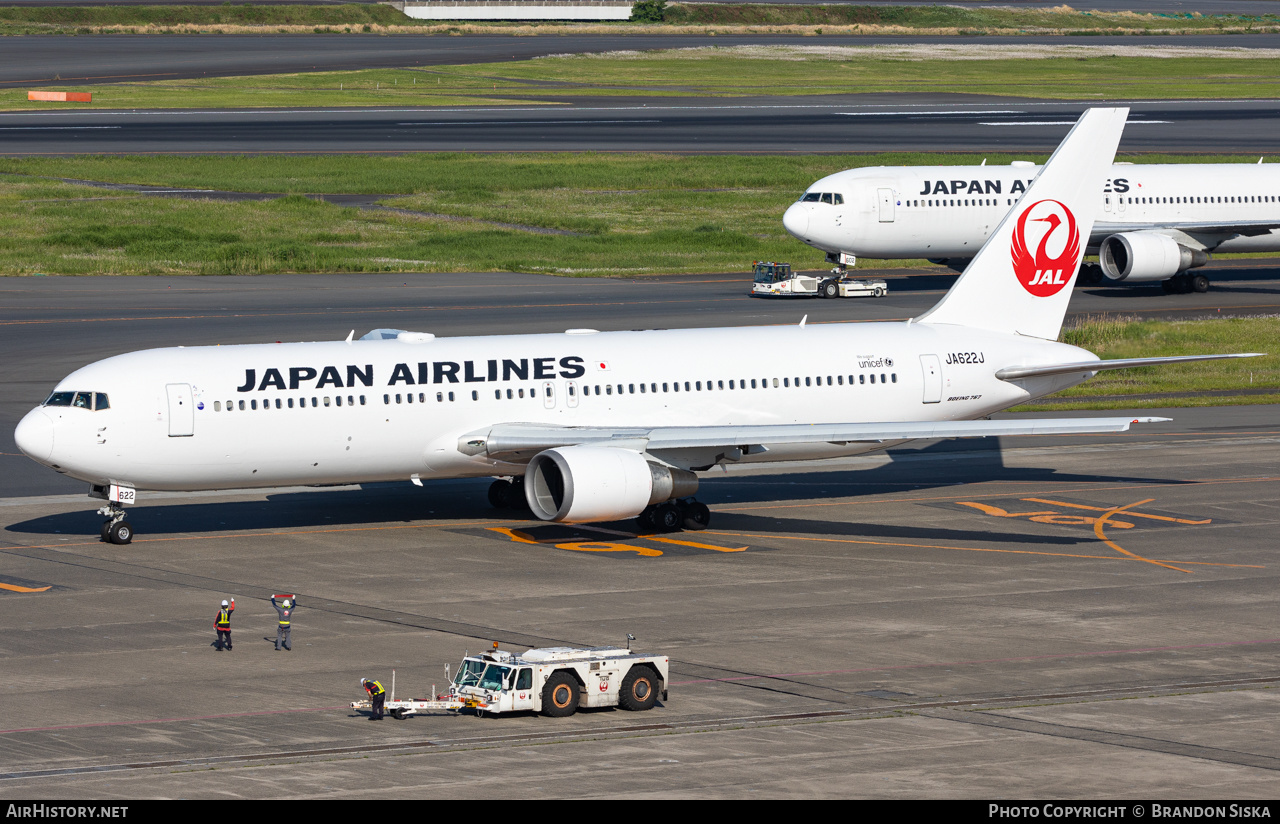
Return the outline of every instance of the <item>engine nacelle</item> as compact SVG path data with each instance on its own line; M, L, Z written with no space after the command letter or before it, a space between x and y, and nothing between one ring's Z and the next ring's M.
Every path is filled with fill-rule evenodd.
M1099 262L1106 275L1115 280L1138 282L1165 280L1184 270L1205 265L1208 261L1208 256L1204 251L1191 249L1178 243L1171 237L1153 232L1132 232L1111 235L1102 242L1099 251Z
M649 505L692 495L697 491L698 479L694 473L649 462L638 452L620 448L584 446L568 446L542 451L530 461L525 472L525 494L531 510L539 519L568 523L580 523L619 520L636 516Z

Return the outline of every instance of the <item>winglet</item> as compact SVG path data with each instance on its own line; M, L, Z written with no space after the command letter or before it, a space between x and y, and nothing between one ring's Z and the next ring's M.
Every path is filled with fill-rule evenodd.
M937 305L915 320L921 322L967 326L1052 340L1057 338L1101 200L1101 195L1125 124L1128 108L1093 108L1085 111L1021 198L1013 206L953 286Z

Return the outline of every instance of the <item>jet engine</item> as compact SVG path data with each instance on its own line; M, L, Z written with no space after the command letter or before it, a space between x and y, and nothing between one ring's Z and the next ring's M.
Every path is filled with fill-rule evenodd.
M1102 242L1099 251L1100 266L1111 279L1132 282L1156 281L1168 279L1185 270L1205 265L1208 261L1208 256L1204 251L1191 249L1178 243L1171 237L1153 232L1132 232L1111 235Z
M531 510L539 519L570 523L619 520L639 515L648 505L693 495L698 487L698 477L692 472L651 462L636 451L614 447L569 446L544 450L530 461L525 472L525 494Z

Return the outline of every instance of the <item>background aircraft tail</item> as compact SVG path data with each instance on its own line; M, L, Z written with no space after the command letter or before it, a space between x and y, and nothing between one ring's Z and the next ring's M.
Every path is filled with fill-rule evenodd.
M1093 108L1085 111L1019 201L1013 207L942 300L915 322L961 325L1052 340L1058 336L1101 199L1101 195L1127 118L1128 108Z

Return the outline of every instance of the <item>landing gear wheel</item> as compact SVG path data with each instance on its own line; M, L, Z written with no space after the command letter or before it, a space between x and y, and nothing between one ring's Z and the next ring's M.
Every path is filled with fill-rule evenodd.
M122 545L130 544L133 538L133 531L131 526L127 521L119 520L109 524L107 528L107 537L109 542L113 544Z
M637 524L640 532L646 532L652 531L657 528L654 522L653 518L655 507L651 506L647 506L637 517Z
M683 517L679 507L675 504L670 502L658 506L653 513L652 518L655 528L661 532L674 532L680 529Z
M1201 293L1207 292L1209 288L1209 281L1207 277L1203 275L1196 275L1191 278L1191 287L1194 292Z
M110 542L109 532L112 525L112 521L104 521L101 527L100 533L102 542Z
M1165 293L1170 294L1175 292L1175 284L1173 278L1161 281L1161 285L1162 289Z
M839 293L839 289L836 283L831 281L825 281L820 288L820 296L826 298L836 298Z
M566 672L556 672L549 678L542 692L542 698L543 714L549 717L568 717L575 713L579 703L580 689L575 679Z
M1103 279L1103 273L1100 266L1087 265L1081 267L1078 279L1081 284L1092 285L1100 284Z
M1192 291L1192 282L1190 277L1184 273L1176 276L1172 279L1174 287L1174 292L1180 294L1185 294Z
M495 480L488 489L488 498L489 502L494 508L501 509L509 508L513 493L513 486L509 481L503 480Z
M708 528L710 517L710 510L704 503L694 501L684 507L683 518L683 528L691 531L698 531Z
M525 483L523 477L517 477L511 481L511 492L512 496L508 504L508 508L515 510L528 510L528 502L525 493Z
M623 709L630 711L642 711L650 709L657 703L659 689L657 676L651 668L641 665L632 667L624 678L620 687L619 704Z

